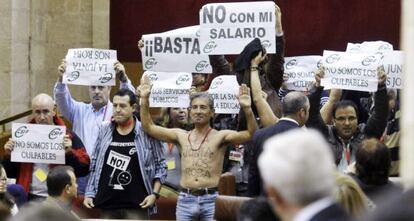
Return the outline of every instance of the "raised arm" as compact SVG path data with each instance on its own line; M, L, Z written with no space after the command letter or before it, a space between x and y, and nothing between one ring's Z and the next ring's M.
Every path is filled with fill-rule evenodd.
M116 75L120 82L120 89L127 89L133 92L135 92L135 89L127 75L125 69L124 65L118 61L117 60L114 64L114 68Z
M228 142L236 144L239 144L244 143L250 140L253 136L253 135L257 128L256 120L255 119L251 106L250 89L244 84L242 84L239 89L239 102L242 109L245 114L247 122L247 130L241 131L240 132L236 131L229 130L219 131L223 133L224 133L224 137L223 142L227 143Z
M165 128L154 124L149 111L149 97L151 88L150 81L149 77L145 75L141 81L141 85L137 89L137 94L140 98L140 114L143 130L151 136L157 139L165 142L176 143L178 142L178 135L182 130L177 128L173 129Z
M378 84L378 89L374 96L374 110L368 119L364 133L365 133L367 137L374 137L378 139L381 137L385 129L387 122L389 108L388 105L388 98L386 88L386 80L387 76L386 75L383 67L381 66L378 70L379 81Z
M75 114L78 110L79 111L82 106L87 104L76 101L72 98L69 89L66 84L62 83L63 74L65 73L66 67L66 61L63 59L61 63L58 68L58 72L59 76L54 88L54 97L57 105L61 112L63 116L71 122L73 123Z
M256 57L251 60L251 75L250 73L251 81L251 87L253 99L253 101L256 107L261 123L263 127L267 127L277 123L278 119L273 112L269 104L266 100L266 99L263 95L264 92L261 90L262 86L261 85L259 76L258 65L265 59L266 55L262 55L262 52L259 52L259 53Z

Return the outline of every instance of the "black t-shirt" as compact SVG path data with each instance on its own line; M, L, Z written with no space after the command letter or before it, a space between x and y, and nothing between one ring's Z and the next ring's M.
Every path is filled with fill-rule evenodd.
M108 209L135 208L139 208L139 203L141 203L148 194L145 187L139 165L137 151L134 140L135 134L134 130L127 135L120 135L115 128L113 134L113 139L105 154L104 163L99 182L97 194L94 203L97 208Z

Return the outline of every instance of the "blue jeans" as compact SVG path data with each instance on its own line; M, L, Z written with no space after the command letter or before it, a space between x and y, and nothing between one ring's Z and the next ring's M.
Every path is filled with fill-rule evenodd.
M200 196L195 196L184 192L180 192L177 203L176 214L176 220L185 221L190 220L188 221L197 220L213 220L214 216L215 208L215 201L217 197L218 193L211 194L207 194Z

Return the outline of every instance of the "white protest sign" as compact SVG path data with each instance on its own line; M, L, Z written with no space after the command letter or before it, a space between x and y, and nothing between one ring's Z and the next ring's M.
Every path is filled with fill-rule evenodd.
M131 157L120 154L114 151L110 150L110 152L108 156L106 164L116 169L124 171L126 170L128 166L131 159Z
M151 93L149 99L150 107L181 107L188 108L190 103L189 92L192 82L192 77L191 73L187 73L181 72L182 73L170 72L158 72L146 71L142 76L148 75L151 81L152 85Z
M348 43L347 45L346 52L357 52L374 53L380 51L392 51L393 49L393 45L387 42L383 41L366 41L362 43Z
M323 64L325 68L325 76L320 83L327 89L336 88L350 90L373 92L377 90L378 82L377 69L380 65L381 61L380 57L375 54L357 53L350 53L334 51L327 51L325 50L323 54Z
M179 72L202 73L211 73L212 69L210 64L208 55L201 53L199 39L199 26L192 26L178 29L157 34L142 35L145 47L142 50L142 56L143 66L145 70L168 72Z
M207 4L203 6L199 13L200 27L200 40L202 52L209 54L214 54L218 55L227 54L240 54L244 47L255 38L259 38L268 53L276 53L275 32L276 17L275 16L275 3L270 1L262 2L250 2L228 3L221 3Z
M69 49L67 54L65 58L66 62L66 70L64 74L62 79L64 84L85 85L110 85L112 86L116 84L115 80L116 76L115 75L114 64L117 60L117 52L114 50L99 49L87 48L80 48L76 49Z
M239 113L240 107L238 99L239 90L239 86L235 75L224 75L214 78L208 91L209 94L213 97L214 101L214 105L215 113L224 114L235 114Z
M402 83L403 70L404 52L402 51L385 51L380 53L383 55L382 63L383 62L384 69L387 76L386 84L387 88L392 88L401 89Z
M12 138L15 143L14 149L11 153L11 162L28 162L35 163L58 164L65 164L65 148L63 143L63 139L66 132L66 127L62 126L48 125L32 124L12 123Z
M313 82L315 78L314 77L315 73L321 64L322 60L322 56L298 56L296 57L285 57L285 73L288 77L288 79L285 83L287 87L287 89L291 90L302 91L307 91L311 87Z

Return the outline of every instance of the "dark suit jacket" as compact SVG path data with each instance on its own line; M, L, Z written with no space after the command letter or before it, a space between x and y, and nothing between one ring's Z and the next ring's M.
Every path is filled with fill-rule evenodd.
M333 204L320 211L312 217L309 221L352 221L353 219L349 217L343 209L336 204Z
M263 145L265 141L269 138L273 136L284 132L293 129L300 128L299 125L291 121L282 119L279 122L272 126L265 128L256 131L253 137L253 148L251 151L250 164L249 171L248 188L249 196L253 197L259 195L259 194L263 195L264 193L260 173L258 169L257 161L260 154L263 150Z

